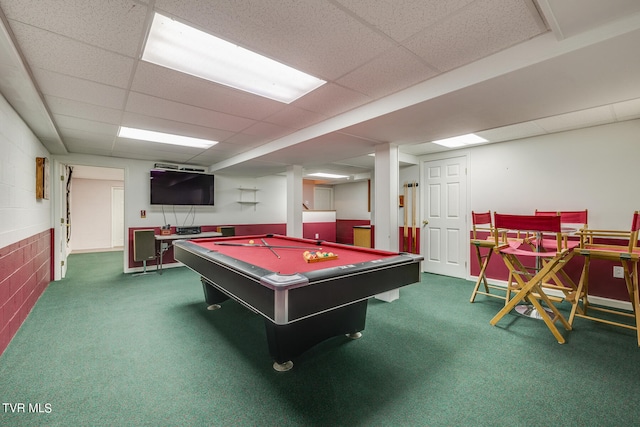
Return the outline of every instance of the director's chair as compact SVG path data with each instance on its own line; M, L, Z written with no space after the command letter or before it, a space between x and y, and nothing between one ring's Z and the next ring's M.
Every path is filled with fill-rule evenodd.
M569 237L583 231L588 229L588 209L576 211L535 211L535 216L560 216L562 236L562 248L575 249L580 245L580 241L577 239L570 240ZM545 283L545 288L550 289L554 289L563 293L565 299L572 303L581 297L578 292L578 288L575 283L564 270L560 270L558 275L552 275L547 283ZM551 251L555 250L556 244L556 239L547 237L543 233L539 242L534 238L529 243L544 251ZM545 263L544 259L540 258L539 264ZM581 313L583 309L579 309Z
M508 295L495 294L490 292L490 289L494 289L509 292L509 288L505 288L498 286L489 284L486 278L486 270L492 255L495 244L495 238L493 234L493 224L490 211L479 213L472 211L472 238L470 242L475 248L477 258L480 271L469 302L473 303L477 294L480 294L504 300L508 300ZM484 291L479 290L482 283L484 287ZM483 254L483 250L487 251Z
M578 295L581 297L576 299L569 318L569 323L573 324L574 317L579 317L615 326L631 329L636 331L638 345L640 348L640 306L638 284L638 262L640 258L640 249L638 245L638 238L640 227L640 213L635 211L633 217L630 231L608 230L584 230L580 232L580 245L575 251L586 258L578 287ZM599 259L613 261L622 265L624 273L624 278L632 308L632 314L627 311L598 307L590 305L588 300L589 284L589 267L592 259ZM596 311L631 318L631 324L588 315L588 311ZM611 244L616 240L622 244ZM621 243L628 241L628 244Z
M521 302L526 301L530 302L538 312L541 318L560 344L566 341L555 324L558 320L566 330L571 330L571 325L559 311L551 299L543 290L543 285L547 279L556 275L573 256L574 251L563 246L563 240L560 216L509 215L494 213L495 231L495 246L494 251L500 255L519 289L516 295L491 319L490 324L494 326ZM535 235L539 239L543 233L555 236L556 245L553 251L542 251L523 245L519 247L509 243L509 234L518 233L531 236ZM545 259L539 269L535 266L524 266L538 259ZM553 318L549 316L542 303L552 312ZM528 259L533 261L523 262Z
M560 216L561 220L561 227L563 232L564 246L571 248L579 247L579 240L569 240L568 236L582 230L588 229L588 209L577 211L545 211L535 210L535 216ZM546 248L554 249L555 245L555 239L546 239L543 237L542 242L542 246Z

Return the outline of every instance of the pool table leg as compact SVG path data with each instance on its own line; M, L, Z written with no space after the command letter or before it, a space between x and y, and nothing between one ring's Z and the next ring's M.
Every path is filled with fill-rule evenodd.
M208 305L207 310L216 310L221 308L220 303L226 301L229 297L215 288L207 282L206 278L201 278L201 281L203 288L205 300Z
M314 346L329 338L341 335L345 335L354 340L362 336L361 332L365 326L367 306L368 301L364 300L284 325L277 325L269 320L265 319L268 345L270 354L275 361L274 370L285 371L293 367L292 359L300 355Z

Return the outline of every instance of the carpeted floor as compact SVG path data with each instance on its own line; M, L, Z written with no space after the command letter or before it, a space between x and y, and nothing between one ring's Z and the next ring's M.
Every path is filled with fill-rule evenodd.
M370 300L366 328L360 340L337 337L324 342L295 360L294 370L281 374L272 369L262 319L233 302L225 302L221 310L207 312L198 276L185 268L166 269L163 275L134 276L122 274L122 252L71 255L67 279L51 283L18 333L0 359L0 425L129 426L139 425L276 426L617 426L640 425L640 352L633 331L577 319L565 345L558 344L542 322L512 314L493 327L488 322L502 305L500 300L479 296L474 304L468 303L473 283L424 273L422 282L402 289L400 300L390 303Z

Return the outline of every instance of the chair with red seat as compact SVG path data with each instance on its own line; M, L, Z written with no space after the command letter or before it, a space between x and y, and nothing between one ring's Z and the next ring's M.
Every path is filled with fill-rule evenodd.
M615 326L631 329L636 331L638 346L640 346L640 301L638 285L638 262L640 258L640 249L638 245L638 240L640 228L640 213L635 210L630 231L614 230L595 230L587 229L580 232L580 245L575 251L586 258L577 291L580 298L576 298L568 322L573 325L574 318L579 317ZM633 312L622 310L599 307L591 305L588 300L589 288L589 272L591 259L607 260L622 264L625 282ZM628 323L607 319L590 315L588 311L597 311L633 319ZM616 244L618 240L621 244Z
M578 240L569 240L568 236L578 231L583 230L588 228L588 209L577 211L545 211L535 210L535 216L561 216L561 224L564 234L564 242L565 246L574 248L580 245ZM553 249L555 243L555 239L542 239L542 247Z
M580 240L568 238L580 231L588 229L588 209L577 211L545 211L535 210L535 216L560 216L562 235L562 247L569 249L576 249L580 244ZM553 275L545 285L546 289L554 289L563 293L566 299L573 303L577 297L577 286L564 270L560 270L559 275ZM535 238L529 241L529 243L539 248L539 250L555 250L556 239L545 236L543 232L539 243ZM539 259L542 264L544 259Z
M572 327L555 305L553 301L544 291L544 282L558 273L574 255L573 250L564 246L562 233L560 216L510 215L494 213L495 233L495 252L499 253L509 271L519 288L517 294L491 319L490 324L495 326L499 321L520 303L527 301L531 303L559 343L564 343L565 339L554 323L559 321L567 331ZM555 236L555 249L551 251L539 251L525 245L517 247L509 243L509 236L514 233L526 233L539 235L543 233ZM546 260L538 267L536 262L537 258ZM548 315L547 307L553 316Z
M469 302L473 303L477 294L480 294L495 298L501 299L506 301L508 297L509 288L489 284L486 277L486 270L493 252L495 245L495 241L491 211L477 213L473 210L471 214L472 220L472 237L470 242L475 248L480 271ZM489 292L492 289L506 291L507 295L498 294ZM479 290L482 283L485 291ZM486 253L482 254L482 249L486 249Z

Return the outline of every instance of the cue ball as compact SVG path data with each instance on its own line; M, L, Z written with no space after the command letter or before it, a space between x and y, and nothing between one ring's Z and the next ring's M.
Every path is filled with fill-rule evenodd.
M249 244L254 244L254 240L249 240Z

